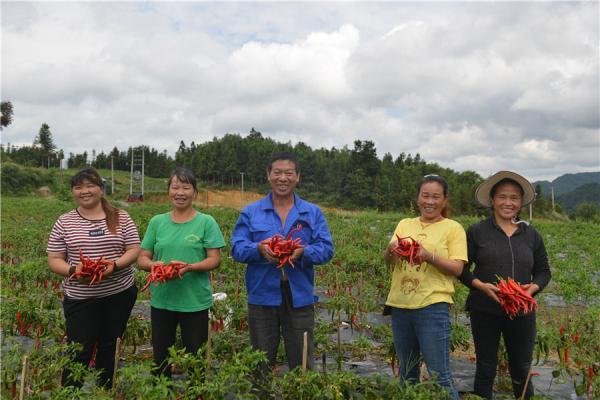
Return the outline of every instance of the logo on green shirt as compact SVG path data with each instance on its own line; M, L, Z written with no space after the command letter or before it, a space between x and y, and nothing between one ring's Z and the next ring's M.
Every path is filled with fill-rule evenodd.
M200 241L200 237L194 234L190 234L184 237L184 238L187 242L194 243Z

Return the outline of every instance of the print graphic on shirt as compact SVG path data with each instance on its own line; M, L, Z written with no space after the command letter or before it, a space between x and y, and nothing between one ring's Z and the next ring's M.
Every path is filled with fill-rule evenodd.
M183 238L185 239L185 240L190 243L194 243L200 241L200 237L192 233L193 234L189 234Z
M101 228L99 228L88 232L88 235L91 237L95 237L102 236L105 234L103 229Z
M404 276L401 280L400 285L401 283L401 289L404 294L407 295L411 294L411 293L416 291L420 284L420 280L416 277L412 278L408 276Z

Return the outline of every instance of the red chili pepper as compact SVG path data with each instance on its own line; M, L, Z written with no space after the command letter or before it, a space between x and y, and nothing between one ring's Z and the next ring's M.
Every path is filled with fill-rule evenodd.
M586 394L587 400L591 399L590 398L590 391L591 385L593 380L596 375L595 371L593 366L589 366L587 370L588 374L588 378L586 386Z
M401 259L407 261L409 265L419 265L423 262L418 254L421 246L417 241L410 237L400 237L396 234L397 241L397 245L390 250L394 253Z
M90 282L88 286L90 286L95 283L98 283L102 281L103 275L106 269L112 262L101 257L95 261L88 257L84 257L82 250L80 248L80 261L82 265L81 271L73 274L68 278L70 279L80 277L90 277Z
M158 263L152 266L151 272L146 278L146 283L141 290L142 291L148 288L151 283L155 283L155 285L166 282L168 280L172 279L176 276L182 279L181 269L187 265L186 263L172 261L166 265L163 263Z
M507 280L500 278L498 283L496 285L499 290L497 293L501 305L504 311L508 314L510 319L512 319L521 313L526 314L538 309L537 301L518 283L511 278Z
M92 352L88 366L90 368L94 368L96 363L96 358L97 348L98 342L96 341L93 346L92 351Z
M579 332L576 332L576 333L572 335L572 340L574 344L578 344L580 339L580 335Z
M287 264L289 264L294 267L291 257L295 250L304 247L301 243L301 238L293 239L292 237L294 233L302 230L302 225L298 224L295 228L291 230L285 239L280 235L276 235L270 238L263 240L260 244L266 244L271 252L280 260L276 268L281 268Z
M19 324L20 332L22 336L27 336L28 330L30 328L31 324L29 324L26 326L21 317L21 313L19 310L17 313L17 319Z

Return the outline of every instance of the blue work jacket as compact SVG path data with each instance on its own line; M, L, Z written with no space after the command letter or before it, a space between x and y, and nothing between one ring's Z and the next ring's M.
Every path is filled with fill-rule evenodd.
M271 192L266 197L244 208L237 221L231 236L232 256L236 261L247 264L246 281L249 305L279 306L282 302L280 285L282 273L275 265L268 262L261 254L258 249L260 242L277 234L287 237L288 233L300 223L303 229L293 234L293 239L300 238L304 247L304 254L294 263L295 267L288 265L284 266L291 290L293 307L296 308L315 304L319 298L314 295L314 265L327 263L333 256L334 248L326 219L318 206L303 200L295 194L295 204L289 212L284 227L273 205Z

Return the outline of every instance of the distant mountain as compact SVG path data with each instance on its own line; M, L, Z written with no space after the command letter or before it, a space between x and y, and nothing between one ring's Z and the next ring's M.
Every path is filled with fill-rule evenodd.
M567 212L574 212L578 204L585 202L592 202L600 206L600 183L589 183L584 185L583 185L574 190L555 197L556 202L560 204Z
M558 196L571 192L584 185L592 183L600 184L600 172L585 172L583 173L565 174L555 179L551 182L547 181L537 181L533 183L535 186L539 184L542 190L542 195L549 198L551 195L552 186L554 189L555 201Z

